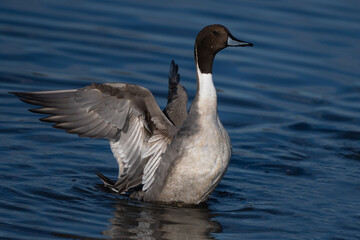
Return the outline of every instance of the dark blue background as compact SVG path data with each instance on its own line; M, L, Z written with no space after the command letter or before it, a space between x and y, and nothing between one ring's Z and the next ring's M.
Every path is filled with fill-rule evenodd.
M93 238L176 239L333 239L360 239L360 2L336 0L318 1L237 1L233 0L221 1L111 1L1 0L0 6L0 238L5 239ZM220 117L232 140L233 155L226 175L206 204L196 208L180 208L132 201L103 191L94 170L98 170L113 178L117 176L117 167L106 141L79 138L38 121L39 116L25 110L30 106L19 101L7 92L80 88L92 82L127 82L139 84L151 90L162 108L166 105L168 68L172 58L179 64L181 79L192 99L196 88L193 46L196 35L201 28L212 23L225 24L237 38L255 43L253 48L226 49L217 55L214 66L214 79L218 92L218 108Z

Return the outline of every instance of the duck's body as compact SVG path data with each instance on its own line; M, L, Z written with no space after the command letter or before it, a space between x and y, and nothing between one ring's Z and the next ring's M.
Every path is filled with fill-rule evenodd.
M216 108L216 104L211 104L214 96L208 99L209 96L199 96L193 103L187 117L184 122L178 130L164 154L163 158L168 160L160 162L158 174L153 186L146 191L143 199L151 201L160 201L167 202L170 198L172 202L199 203L207 199L210 194L220 181L228 165L231 154L231 146L230 139L219 119ZM207 106L205 110L203 104Z
M186 128L187 121L184 122L184 126L180 128L178 133L174 137L172 142L168 147L163 157L168 161L161 162L159 168L163 171L162 175L159 171L153 185L145 192L144 197L145 201L180 202L197 204L206 200L220 181L229 163L231 152L231 145L229 137L222 125L220 121L215 119L215 121L205 121L201 124L197 125L199 131L191 132Z
M217 113L217 98L212 76L212 65L215 54L222 49L228 46L252 46L252 44L240 41L234 38L226 28L220 25L211 25L204 28L199 34L196 40L194 51L197 70L197 93L187 114L187 97L185 89L179 83L179 77L176 66L172 63L170 73L168 105L163 113L156 103L151 93L146 89L136 85L118 83L96 84L80 89L57 91L22 93L16 93L23 101L44 107L32 111L39 113L51 114L44 121L56 122L55 127L66 129L71 133L75 133L80 136L108 138L115 157L119 165L119 177L115 183L98 172L98 174L108 188L120 194L142 184L142 189L136 195L146 201L168 202L182 202L188 204L197 204L206 200L220 181L228 166L231 154L231 145L229 136L221 123Z

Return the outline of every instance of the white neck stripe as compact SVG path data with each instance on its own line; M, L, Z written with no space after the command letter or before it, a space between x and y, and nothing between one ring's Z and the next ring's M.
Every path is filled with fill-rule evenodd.
M212 74L210 73L203 73L202 74L197 64L198 84L198 94L200 107L211 106L216 108L217 104L216 105L217 98L216 91L215 87L213 83Z

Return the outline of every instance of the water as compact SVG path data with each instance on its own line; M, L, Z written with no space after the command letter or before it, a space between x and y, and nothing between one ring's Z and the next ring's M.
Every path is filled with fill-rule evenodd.
M360 3L356 1L222 1L182 1L178 3L167 1L108 1L2 0L0 4L0 149L1 157L0 180L0 238L5 239L101 239L106 238L143 239L360 239L360 44ZM179 64L181 79L192 99L196 88L193 55L194 40L200 28L213 23L225 24L237 38L255 43L253 48L226 49L216 56L214 68L214 80L218 91L219 115L232 140L233 152L229 168L221 183L207 202L197 208L182 208L134 201L105 192L93 171L98 170L113 178L117 175L116 165L106 141L79 138L38 121L39 116L25 110L30 106L19 101L7 92L80 88L92 82L126 82L139 84L151 90L161 107L165 107L167 92L167 74L171 58Z

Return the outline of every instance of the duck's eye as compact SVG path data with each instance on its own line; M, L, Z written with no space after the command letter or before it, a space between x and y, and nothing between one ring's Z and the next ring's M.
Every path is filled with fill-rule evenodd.
M217 35L218 32L217 31L213 31L213 34L216 35Z

